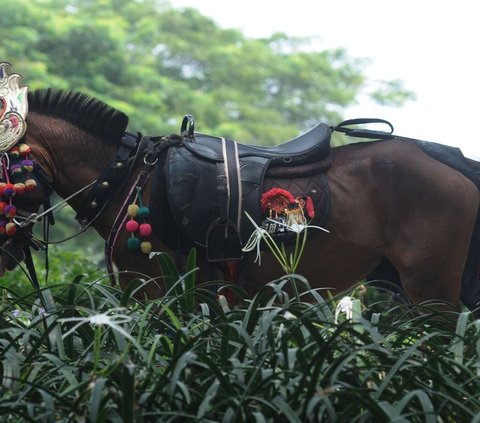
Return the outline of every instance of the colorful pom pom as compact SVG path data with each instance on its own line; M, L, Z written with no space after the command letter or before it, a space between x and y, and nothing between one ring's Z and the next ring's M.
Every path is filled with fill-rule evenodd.
M8 236L13 236L16 232L17 228L14 222L8 222L5 226L5 232L7 235Z
M135 232L139 229L139 225L137 221L133 220L129 220L126 224L126 230L129 232Z
M11 218L15 217L17 211L15 206L13 205L7 204L4 209L4 215L9 218Z
M144 219L149 217L150 216L150 212L148 207L144 206L140 207L139 207L137 215L138 218Z
M18 183L14 184L15 193L18 195L22 195L25 191L25 184L21 183Z
M20 154L19 147L15 146L8 151L8 153L11 157L16 158L20 157Z
M129 239L128 237L127 245L128 249L132 251L137 251L140 247L140 241L138 238L134 237L130 237Z
M25 187L26 192L27 191L31 191L35 189L37 185L36 181L33 179L29 179L24 182Z
M4 182L0 182L0 196L3 196L6 185L6 183Z
M9 183L7 183L4 188L3 193L4 196L8 198L10 198L14 196L15 194L15 189L13 184Z
M31 148L29 145L22 143L23 144L19 144L18 148L19 152L22 156L25 156L31 153Z
M22 169L28 172L32 172L33 170L33 161L31 160L23 160L21 164Z
M140 236L145 237L146 237L150 236L152 232L152 228L150 224L146 223L144 223L140 225L138 229L139 231Z
M0 234L4 234L5 232L5 227L7 222L2 220L0 222Z
M139 209L139 206L136 204L130 204L128 207L127 212L128 216L132 217L136 217Z
M10 166L10 172L12 175L21 174L22 172L22 167L18 164L14 164Z
M3 215L4 213L5 208L8 204L8 203L1 201L0 202L0 215Z
M149 254L151 252L152 248L152 247L151 243L147 241L143 241L142 243L141 241L140 248L141 252L145 254Z

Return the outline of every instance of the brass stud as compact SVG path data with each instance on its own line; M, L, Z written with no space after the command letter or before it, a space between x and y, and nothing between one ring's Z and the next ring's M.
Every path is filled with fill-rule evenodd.
M98 205L97 202L93 201L92 201L90 205L92 209L96 209Z
M110 186L108 181L104 181L102 184L102 188L107 189L110 187Z
M116 169L118 170L122 170L124 166L124 163L121 162L117 162L116 165Z

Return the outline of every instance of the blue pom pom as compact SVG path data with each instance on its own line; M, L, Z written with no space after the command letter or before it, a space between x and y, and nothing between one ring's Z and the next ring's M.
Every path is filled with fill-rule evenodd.
M137 218L144 219L149 217L150 216L150 212L148 207L144 206L143 206L139 208L137 214Z
M140 241L138 238L134 237L130 237L127 242L127 246L129 250L134 251L138 251L140 247Z

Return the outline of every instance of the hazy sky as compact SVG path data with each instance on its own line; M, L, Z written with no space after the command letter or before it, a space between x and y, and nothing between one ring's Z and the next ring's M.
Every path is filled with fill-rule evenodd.
M402 79L406 88L417 93L417 101L407 103L399 110L375 106L364 100L346 112L345 118L364 117L380 117L391 121L397 134L443 143L460 147L466 155L480 158L480 51L480 27L477 1L467 0L448 1L416 0L391 1L387 0L284 0L169 0L174 7L194 7L203 14L212 18L222 27L238 28L247 36L258 37L281 31L291 35L319 37L318 48L345 47L351 56L371 59L370 65L366 66L364 72L370 79Z

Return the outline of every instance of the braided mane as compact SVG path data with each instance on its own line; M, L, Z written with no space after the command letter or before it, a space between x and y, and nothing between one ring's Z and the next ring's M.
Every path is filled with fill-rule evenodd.
M128 122L128 117L123 113L106 104L99 100L80 92L52 89L51 88L28 92L29 111L60 118L73 124L93 135L109 141L116 142L121 139L126 129Z

